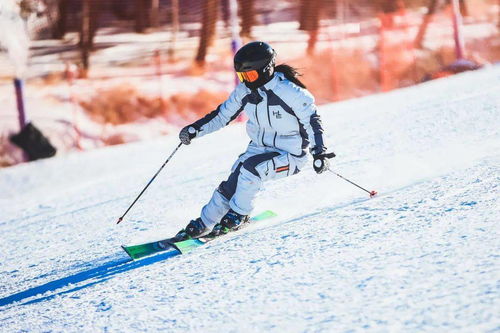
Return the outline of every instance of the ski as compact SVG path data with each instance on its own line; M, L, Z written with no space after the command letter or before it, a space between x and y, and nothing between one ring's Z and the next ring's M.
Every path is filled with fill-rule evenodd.
M193 250L194 249L205 244L210 241L224 235L213 237L209 236L210 234L203 237L195 239L191 239L178 242L173 238L169 238L157 241L141 244L128 246L122 245L122 249L133 259L138 259L168 250L174 250L178 252L178 254L183 254ZM269 219L278 215L270 210L267 210L251 218L243 227L251 223ZM234 232L243 228L237 228L239 229L232 231Z
M225 235L213 236L209 234L199 238L186 240L178 242L173 242L172 244L179 252L183 254L188 252L207 243L208 242ZM249 221L237 229L230 232L234 232L243 229L251 223L268 219L277 216L277 214L269 210L261 213L249 219Z
M175 249L169 241L171 239L167 239L158 241L136 245L129 246L121 245L122 249L133 259L138 259L156 253L164 251L171 249Z

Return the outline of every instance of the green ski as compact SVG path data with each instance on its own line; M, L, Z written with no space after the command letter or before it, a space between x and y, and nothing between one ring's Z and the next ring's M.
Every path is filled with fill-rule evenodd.
M168 250L172 250L178 252L178 254L186 253L218 237L210 238L206 237L202 237L198 239L191 239L179 242L175 242L174 239L170 238L143 244L128 246L122 245L123 250L133 259L138 259ZM267 210L251 218L247 224L272 218L278 215L270 210Z

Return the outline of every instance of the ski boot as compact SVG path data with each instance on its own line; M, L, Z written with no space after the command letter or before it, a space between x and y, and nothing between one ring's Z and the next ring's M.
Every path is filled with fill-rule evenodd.
M207 233L208 229L200 218L196 218L198 219L192 220L190 221L186 227L178 232L172 239L172 241L177 242L178 242L194 238L197 238Z
M246 223L249 219L249 215L242 215L230 209L226 215L221 219L220 223L216 224L209 235L215 237L223 234L227 234L229 231L238 229L242 224Z

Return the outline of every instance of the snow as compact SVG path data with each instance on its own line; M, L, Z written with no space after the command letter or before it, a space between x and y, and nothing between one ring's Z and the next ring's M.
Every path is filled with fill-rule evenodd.
M137 261L129 261L118 245L133 244L170 236L194 218L248 142L241 123L182 147L121 224L114 223L178 144L175 136L63 156L0 170L0 332L82 332L193 331L216 332L361 332L492 332L500 330L498 194L500 155L500 67L496 66L388 93L320 107L330 146L339 155L332 162L336 172L380 193L375 199L332 174L316 175L310 166L295 177L269 183L258 199L256 213L270 208L279 214L278 218L263 221L180 257L169 252Z

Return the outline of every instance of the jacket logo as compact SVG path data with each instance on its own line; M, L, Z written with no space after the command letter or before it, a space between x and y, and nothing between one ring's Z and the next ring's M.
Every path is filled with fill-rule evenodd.
M278 119L281 119L282 117L281 112L280 114L279 110L275 111L273 111L273 115Z

